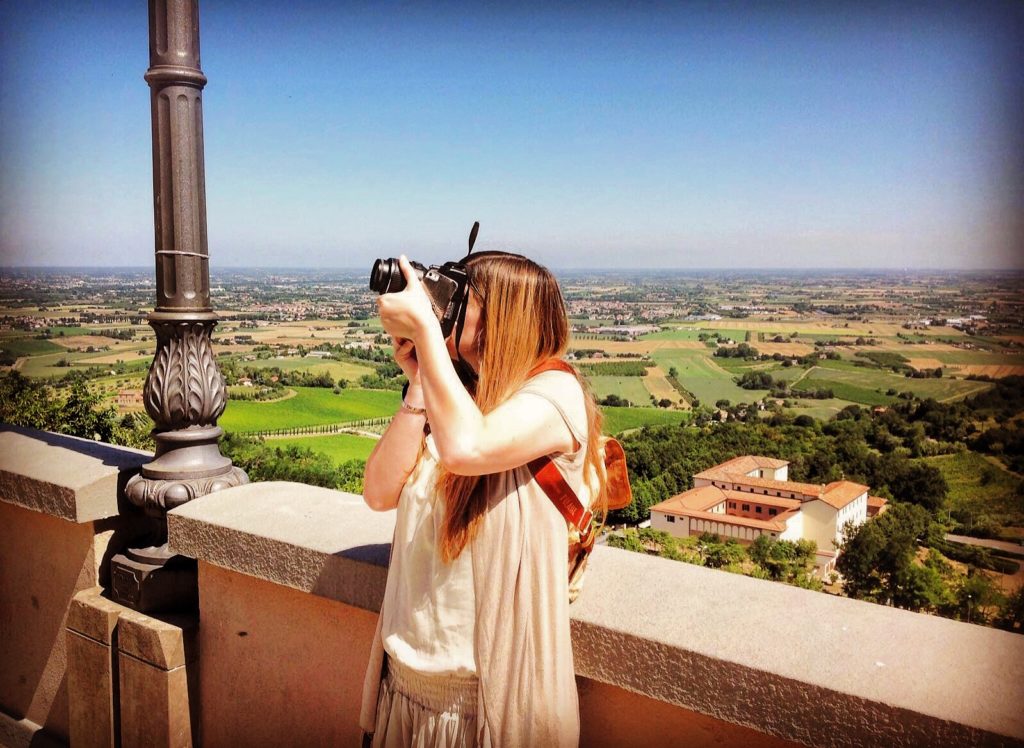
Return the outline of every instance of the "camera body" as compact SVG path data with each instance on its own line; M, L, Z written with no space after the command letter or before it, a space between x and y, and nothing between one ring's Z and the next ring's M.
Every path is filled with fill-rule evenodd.
M447 338L454 328L468 299L469 278L466 266L460 263L452 262L426 267L420 263L412 261L410 263L429 297L441 327L443 336ZM394 258L376 260L371 271L369 287L380 295L402 291L407 285L398 260Z

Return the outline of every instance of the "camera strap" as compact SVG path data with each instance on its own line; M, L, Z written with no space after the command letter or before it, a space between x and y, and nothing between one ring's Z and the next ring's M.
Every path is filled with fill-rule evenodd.
M478 379L478 375L464 358L461 352L461 341L469 299L470 287L468 282L463 292L463 298L461 302L459 314L456 321L455 328L455 347L457 358L457 362L462 370L462 374L474 382Z

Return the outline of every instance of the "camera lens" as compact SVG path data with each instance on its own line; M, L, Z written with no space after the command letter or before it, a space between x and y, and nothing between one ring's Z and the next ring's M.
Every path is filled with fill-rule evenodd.
M372 291L382 294L401 291L406 287L406 282L397 259L393 258L386 259L376 259L371 272L369 286Z

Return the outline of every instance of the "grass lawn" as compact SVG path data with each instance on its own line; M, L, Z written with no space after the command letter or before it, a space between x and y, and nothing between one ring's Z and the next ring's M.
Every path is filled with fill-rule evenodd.
M273 358L239 362L243 366L251 366L259 368L267 368L276 367L284 371L293 371L300 370L309 371L315 374L328 373L336 380L343 379L356 382L363 375L375 373L375 369L370 366L344 361L325 360L313 357L288 357L286 358Z
M377 440L371 438L348 434L329 435L293 438L271 439L265 440L268 447L285 447L294 446L311 449L312 451L325 454L337 465L353 460L365 461L373 449Z
M624 398L639 406L647 406L650 402L650 393L644 385L646 377L624 376L591 376L587 378L597 399L602 399L611 394Z
M686 411L649 408L612 407L604 406L602 410L604 417L604 433L614 435L629 430L639 428L646 425L661 425L676 424L689 421L690 415Z
M323 388L295 387L296 397L272 402L232 401L218 423L227 431L250 432L339 423L350 421L391 416L399 406L400 392L385 390L369 390L349 388L336 395L331 389Z
M985 514L999 524L1005 526L1024 527L1024 481L976 452L966 452L957 454L923 458L925 462L939 469L949 486L949 508L955 513L959 512L975 519Z

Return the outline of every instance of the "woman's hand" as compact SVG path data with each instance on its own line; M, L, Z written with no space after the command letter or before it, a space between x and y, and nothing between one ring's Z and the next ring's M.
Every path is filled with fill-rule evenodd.
M405 289L400 292L380 295L377 300L381 321L384 328L396 341L410 341L414 346L431 326L439 327L432 304L404 253L398 260L407 284Z
M419 365L416 357L415 348L413 341L408 339L400 339L392 338L395 360L409 381L411 385L418 385L419 381Z

